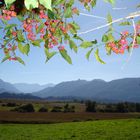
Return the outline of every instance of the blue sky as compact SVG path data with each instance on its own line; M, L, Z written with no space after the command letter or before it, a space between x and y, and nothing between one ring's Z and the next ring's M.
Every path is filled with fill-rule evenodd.
M43 50L35 47L31 47L31 51L28 57L20 55L24 60L26 64L26 67L18 63L12 62L7 62L0 64L0 78L8 82L15 83L23 82L28 83L38 83L40 84L53 83L55 84L63 81L67 81L81 79L91 80L94 79L103 79L109 81L115 79L123 78L128 77L140 77L140 49L134 49L132 56L129 62L127 62L129 55L127 52L123 55L118 55L112 54L111 56L107 56L103 45L100 48L100 57L108 64L104 65L98 63L95 59L93 54L92 54L89 61L86 60L85 55L88 50L80 49L76 55L73 51L68 51L72 58L73 63L74 64L70 65L66 62L58 55L45 64L45 55ZM118 19L116 18L124 17L130 13L137 11L136 6L139 2L139 0L117 0L115 7L120 8L125 8L122 10L113 10L111 5L107 4L100 0L98 0L97 5L89 14L94 15L105 17L107 16L108 12L112 12L113 19ZM82 15L79 17L75 17L75 19L81 26L81 31L85 31L92 28L105 24L106 20L87 17ZM96 39L100 39L102 35L107 29L107 28L85 34L81 36L87 40ZM118 31L125 30L127 29L131 31L133 30L132 26L123 28L115 26ZM87 13L82 6L78 6L82 13ZM1 54L0 60L2 56Z

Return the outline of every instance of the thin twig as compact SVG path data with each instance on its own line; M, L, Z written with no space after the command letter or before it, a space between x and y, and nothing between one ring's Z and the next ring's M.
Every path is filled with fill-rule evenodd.
M91 17L95 18L102 19L106 20L106 18L100 16L90 15L91 14L80 13L80 15L87 16L87 17Z
M116 10L126 10L128 8L126 7L121 7L123 8L119 7L115 7L111 9Z
M114 20L111 22L107 24L96 27L86 31L77 33L79 35L84 34L95 31L96 30L104 28L109 26L113 24L114 23L121 22L119 21L131 19L133 18L140 17L140 11L136 11L138 12L131 13L129 16L122 18L121 18Z

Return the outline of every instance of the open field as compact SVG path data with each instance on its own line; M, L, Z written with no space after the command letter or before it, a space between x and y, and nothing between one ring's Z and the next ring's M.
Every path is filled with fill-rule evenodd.
M140 113L103 113L99 112L93 113L85 112L85 109L86 107L84 103L70 102L69 103L70 106L75 106L75 112L66 112L68 113L60 112L51 112L51 110L53 107L54 106L58 106L63 108L66 103L68 102L49 102L45 101L25 100L10 100L6 99L8 100L0 100L0 123L41 123L49 123L76 122L82 121L101 120L120 119L121 119L140 118ZM31 103L34 107L35 108L35 112L22 113L20 112L10 111L17 107L23 105L28 104L26 103ZM39 108L41 107L44 106L47 108L49 112L38 112ZM9 103L15 103L15 106L10 106L6 105Z
M78 112L85 112L85 109L86 107L84 103L67 102L60 102L56 101L55 103L55 101L51 102L40 100L24 100L14 99L16 100L12 99L1 99L0 102L0 111L9 111L13 109L18 106L30 103L34 106L36 112L38 112L39 108L43 107L41 106L48 108L49 111L55 106L65 107L63 106L67 104L65 103L69 103L70 106L75 106L75 111ZM3 106L3 104L7 104L8 103L15 103L18 105L14 107Z
M38 112L32 113L22 113L14 112L4 111L0 111L0 123L52 123L69 122L87 121L94 120L102 120L119 119L123 119L136 118L140 118L140 113L90 113L84 112L68 113L58 112L60 113L52 112L42 113Z
M140 140L140 119L131 119L127 120L113 120L99 121L79 122L68 123L50 124L0 124L0 140Z

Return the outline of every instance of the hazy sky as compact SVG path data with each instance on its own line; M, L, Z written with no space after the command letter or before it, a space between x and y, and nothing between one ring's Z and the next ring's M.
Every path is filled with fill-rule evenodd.
M140 49L134 49L132 56L129 62L127 62L129 55L127 52L123 55L116 55L114 54L110 56L106 56L106 53L103 45L100 48L100 57L108 64L104 65L98 63L95 59L93 54L92 54L89 61L86 60L85 55L88 50L79 49L78 54L73 53L75 52L69 51L73 61L73 65L70 65L66 62L58 55L45 64L45 55L43 51L43 45L41 49L35 47L31 47L31 51L28 57L20 55L24 60L26 64L26 67L18 63L12 62L6 62L0 65L0 78L6 81L13 83L25 82L28 83L38 83L42 84L51 83L58 83L62 81L67 81L81 79L91 80L94 79L103 79L108 81L114 79L122 78L127 77L140 77ZM112 12L113 18L114 20L120 17L124 17L130 13L137 11L136 6L139 2L139 0L117 0L116 8L122 8L122 10L113 10L111 5L105 3L100 0L98 0L97 6L89 13L92 15L96 15L106 17L109 11ZM106 20L102 19L98 19L84 16L81 15L80 17L74 19L81 25L81 31L85 31L92 28L105 24ZM81 36L88 40L93 39L100 39L102 34L107 30L107 28L99 30ZM82 13L87 13L83 7L79 6ZM126 30L123 28L117 27L117 30ZM129 26L128 30L133 30L133 28ZM3 58L0 54L0 60Z

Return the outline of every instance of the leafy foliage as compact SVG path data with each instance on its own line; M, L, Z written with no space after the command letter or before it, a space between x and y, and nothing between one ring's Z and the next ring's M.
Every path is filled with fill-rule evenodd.
M8 60L12 60L20 62L21 64L25 64L23 60L18 55L17 57L18 52L19 52L25 55L28 55L32 46L40 47L44 46L44 50L46 57L46 62L54 56L59 53L69 64L73 64L71 58L68 54L66 47L68 42L70 49L77 53L79 48L89 49L86 55L87 60L90 56L94 49L98 47L98 42L96 39L93 41L87 41L77 34L80 29L80 27L76 22L73 17L75 16L79 16L80 11L79 11L78 7L75 7L75 0L67 0L69 1L61 0L54 1L50 0L33 0L35 1L27 0L18 1L16 0L5 0L0 3L1 6L0 11L1 13L0 18L1 16L0 30L5 33L2 35L0 43L1 45L1 50L3 50L5 56L2 60L3 63ZM131 46L132 48L133 36L135 34L125 32L119 33L120 37L118 40L114 36L115 30L112 23L113 19L110 13L107 16L107 21L110 26L108 30L102 37L102 42L104 43L106 51L110 56L111 52L118 54L123 54L125 50L130 50ZM89 11L96 6L97 0L93 0L89 1L79 0L80 3ZM136 43L134 47L137 48L139 44L140 23L138 21L137 26L137 32ZM99 49L96 49L94 55L96 60L105 65L105 62L100 58L99 53ZM131 25L131 22L126 20L118 25ZM115 4L115 0L103 0L113 5ZM12 22L16 21L15 23L11 24L10 19ZM78 41L79 45L75 42ZM11 20L15 18L17 20ZM18 24L16 22L18 20Z

